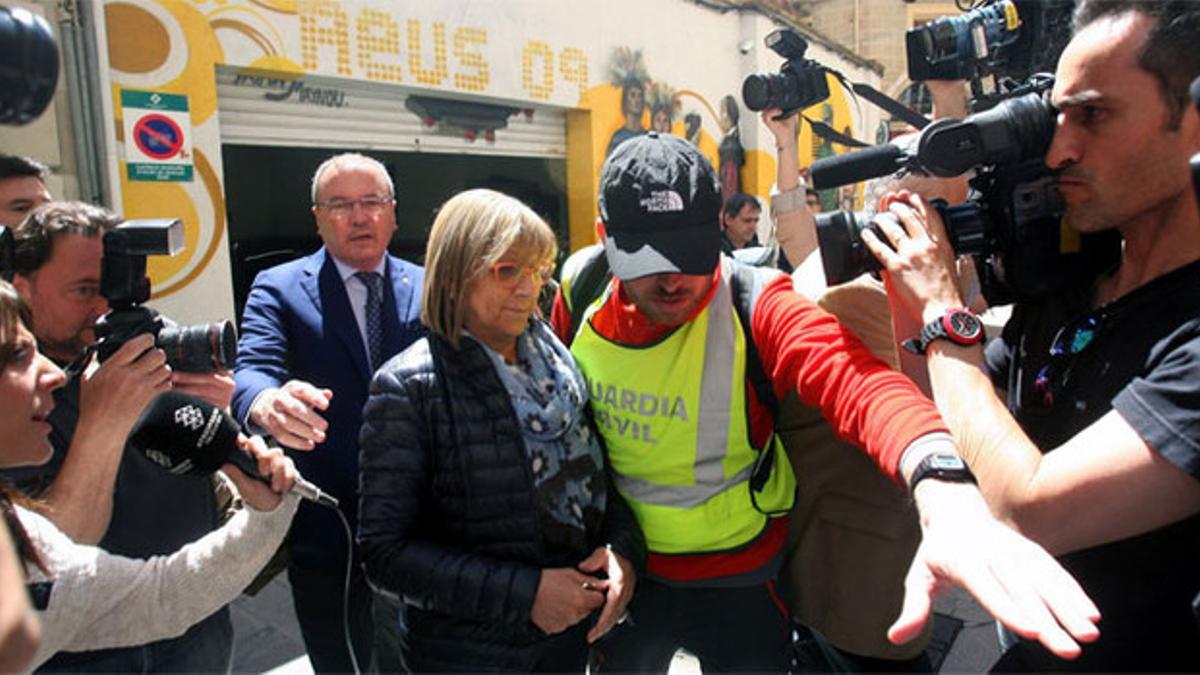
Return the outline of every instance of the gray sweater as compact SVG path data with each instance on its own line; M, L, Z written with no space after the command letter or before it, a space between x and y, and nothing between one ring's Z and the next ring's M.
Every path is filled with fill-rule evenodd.
M40 614L44 637L31 667L36 667L60 650L76 651L128 646L175 637L237 597L272 556L285 535L298 506L298 497L288 494L274 511L264 513L245 507L223 526L169 555L143 559L133 559L108 553L98 547L76 544L46 518L17 506L18 515L50 571L48 575L33 567L28 567L29 584L50 583L49 603Z

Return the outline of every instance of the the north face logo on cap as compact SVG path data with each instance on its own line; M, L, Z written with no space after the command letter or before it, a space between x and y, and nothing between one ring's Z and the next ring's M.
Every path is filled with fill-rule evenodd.
M676 191L656 191L651 193L649 197L646 197L640 200L640 206L647 212L653 213L674 212L684 211L684 206L683 199Z

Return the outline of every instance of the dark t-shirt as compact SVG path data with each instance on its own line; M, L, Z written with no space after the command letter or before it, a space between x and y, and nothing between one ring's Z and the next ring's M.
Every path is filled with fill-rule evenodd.
M1097 310L1090 309L1091 286L1016 308L1001 338L988 345L987 360L995 382L1007 390L1009 408L1032 439L1044 452L1056 448L1114 408L1161 457L1200 480L1200 264L1199 260L1170 273ZM1152 532L1060 557L1062 564L1077 578L1102 611L1100 641L1084 647L1083 656L1075 662L1058 661L1037 644L1022 642L1002 665L1017 665L1009 660L1019 656L1027 667L1038 670L1115 671L1200 670L1200 631L1190 605L1200 588L1200 516L1194 516ZM1090 312L1103 316L1094 341L1075 355L1055 361L1056 382L1054 402L1047 407L1033 383L1040 369L1050 360L1049 349L1058 330Z

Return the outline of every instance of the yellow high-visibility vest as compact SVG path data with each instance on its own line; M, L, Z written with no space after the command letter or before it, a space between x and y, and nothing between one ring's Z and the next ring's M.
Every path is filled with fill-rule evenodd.
M710 303L697 317L654 344L633 346L617 344L597 334L589 321L607 297L607 292L590 307L571 349L588 382L589 396L597 425L605 441L616 484L638 518L650 550L657 553L692 553L728 550L744 545L764 530L768 513L786 512L793 504L796 480L782 447L776 447L771 475L764 488L751 499L749 480L760 451L751 446L746 409L746 333L734 312L727 268Z

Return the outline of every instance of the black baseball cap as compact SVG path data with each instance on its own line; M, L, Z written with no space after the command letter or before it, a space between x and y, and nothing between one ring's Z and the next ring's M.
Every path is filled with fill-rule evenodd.
M721 248L720 210L722 202L716 174L709 160L691 143L679 137L652 132L626 140L617 147L601 169L599 208L606 232L605 251L611 269L618 279L629 280L653 274L674 272L693 275L711 274L717 265Z

